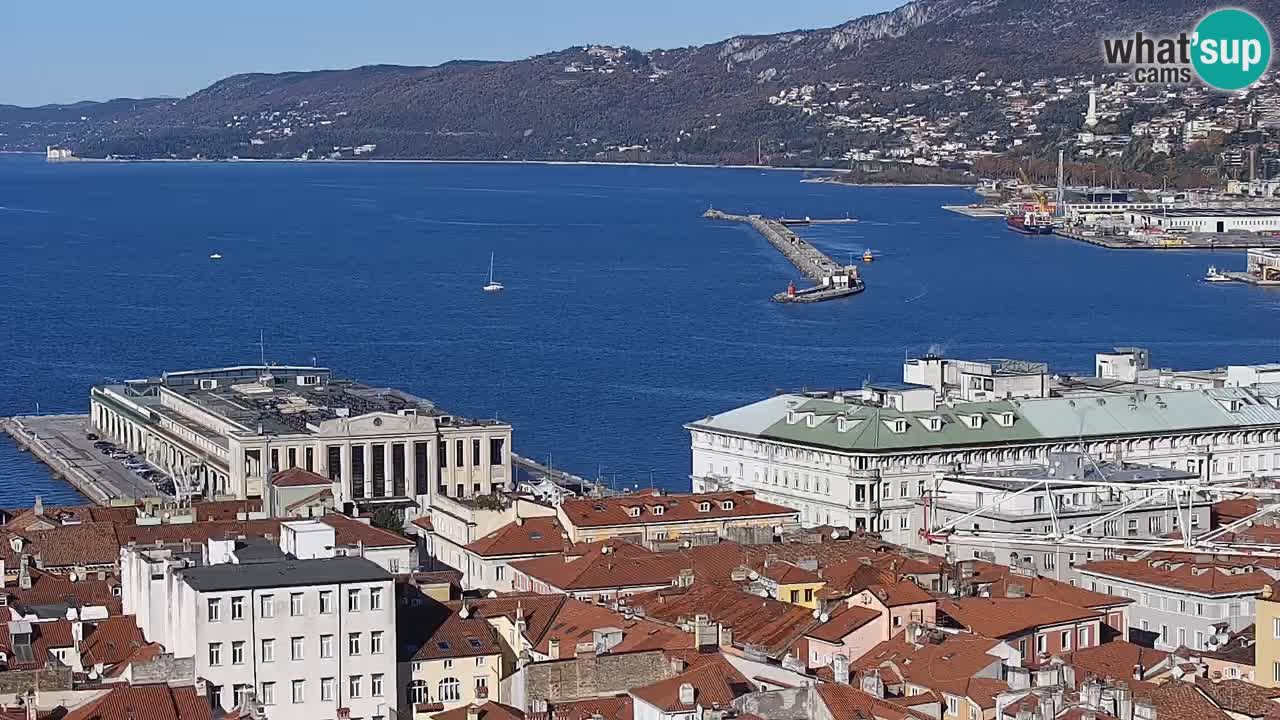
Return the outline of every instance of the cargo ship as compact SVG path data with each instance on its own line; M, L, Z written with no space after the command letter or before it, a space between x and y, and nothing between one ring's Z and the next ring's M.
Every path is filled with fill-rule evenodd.
M1041 234L1051 234L1054 228L1052 216L1048 211L1036 208L1024 208L1020 210L1011 211L1006 218L1007 225L1010 229L1020 233L1036 235Z

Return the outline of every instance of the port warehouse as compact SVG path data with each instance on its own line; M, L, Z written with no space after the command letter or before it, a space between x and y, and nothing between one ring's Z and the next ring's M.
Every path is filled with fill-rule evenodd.
M1250 249L1247 254L1247 272L1264 281L1273 282L1280 281L1280 251L1260 249Z
M944 483L974 485L963 477L972 473L993 474L1060 463L1075 452L1099 463L1129 463L1185 472L1216 482L1280 476L1280 364L1181 372L1148 368L1146 352L1135 349L1099 354L1094 377L1055 377L1037 363L958 361L936 357L908 360L903 385L869 386L859 391L783 394L690 423L694 490L754 490L762 500L798 509L805 525L827 524L881 532L886 541L937 552L923 540L925 498ZM1072 549L1035 553L1033 568L1048 576L1071 580ZM1176 530L1171 507L1152 508L1151 517L1136 517L1142 534ZM1028 524L1049 523L1050 510L1030 507L1020 520ZM1076 510L1085 515L1105 514L1106 508L1085 502ZM978 518L986 527L1009 525L1011 517ZM945 499L973 504L975 490ZM1207 528L1202 512L1190 521Z
M1135 209L1125 213L1128 223L1136 227L1153 227L1199 233L1220 233L1234 231L1263 232L1280 232L1280 207L1199 208L1191 207L1166 208L1156 209Z
M264 496L266 479L275 471L297 467L320 474L332 482L333 499L338 508L349 502L366 509L379 506L404 507L412 515L415 508L427 508L433 494L468 498L511 486L511 425L495 420L472 420L444 412L429 401L398 389L374 387L334 377L326 368L262 365L170 372L163 376L93 387L90 394L91 423L96 432L138 454L208 498L235 499Z

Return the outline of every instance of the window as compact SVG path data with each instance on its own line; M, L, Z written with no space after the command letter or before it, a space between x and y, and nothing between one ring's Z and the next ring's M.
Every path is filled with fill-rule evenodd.
M240 665L244 664L244 641L233 641L231 645L231 663L234 665Z
M260 598L260 616L265 619L266 618L274 618L274 608L273 595L262 595Z
M369 592L369 609L372 611L377 611L382 609L382 588L371 588Z
M504 579L504 575L505 565L498 565L495 569L495 579L500 581Z
M1165 644L1168 644L1169 634L1167 625L1163 624L1160 627L1160 641Z
M703 501L698 504L698 512L709 512L711 509L711 503Z
M809 588L810 589L805 589L804 594L804 598L806 602L812 602L814 598L814 593L813 589Z
M222 643L210 643L208 647L208 665L212 667L222 666Z
M262 682L260 686L260 695L258 699L263 705L270 706L275 704L275 682Z
M1033 512L1038 513L1044 512L1044 497L1035 497L1033 500Z
M321 700L327 702L332 702L336 693L336 682L334 678L331 677L321 678Z
M499 465L503 464L503 455L505 442L505 438L492 438L489 443L490 445L490 465Z
M954 716L959 713L958 698L949 695L946 696L947 708L947 713Z
M263 639L261 642L261 648L260 655L262 663L267 663L274 662L274 639Z
M303 597L302 593L290 593L290 616L301 616L303 612Z
M244 617L244 596L236 596L231 598L230 607L231 605L231 620L242 620Z
M1273 661L1273 681L1280 682L1280 661Z
M290 641L290 654L291 660L298 661L304 658L304 637L292 637Z
M1043 653L1047 652L1047 636L1041 634L1036 636L1036 645L1037 653Z
M333 591L319 591L319 598L320 614L331 614L333 611Z
M722 510L728 511L734 509L734 504L732 500L725 500L721 502L721 506Z
M902 513L899 517L899 526L900 530L909 530L909 523L910 513Z
M1061 631L1061 636L1060 641L1062 650L1071 650L1072 634L1070 630Z
M293 704L300 704L305 702L305 680L300 679L296 679L291 682L291 696Z
M478 439L472 439L472 467L479 467L481 464L481 441Z
M208 622L220 622L221 617L220 606L220 598L209 598L207 604L207 618Z
M1079 628L1079 641L1077 647L1080 648L1084 648L1089 647L1089 628L1085 627Z
M362 675L353 675L349 677L348 697L353 698L360 698L362 690Z
M383 631L374 631L370 633L370 653L375 655L382 654L383 650Z
M460 439L455 441L455 454L454 458L456 467L463 467L465 462L465 458L464 441Z
M320 648L320 658L333 658L333 635L321 635L319 644Z
M475 679L475 685L476 695L479 697L487 697L487 676L477 676Z
M799 590L790 590L790 602L794 604L799 603Z
M456 678L450 677L446 677L439 682L437 700L440 702L455 702L461 700L460 687L460 683ZM1276 664L1280 667L1280 662ZM1280 675L1280 670L1277 674Z
M358 612L360 608L360 604L359 600L360 592L358 589L350 589L348 592L348 612Z
M352 656L360 655L360 633L349 633L349 643L348 654Z
M250 692L250 686L247 684L237 684L233 686L233 701L236 706L243 706Z
M427 685L425 681L419 680L414 680L409 687L409 697L411 704L416 705L427 703L428 699Z
M1280 618L1274 618L1273 621L1273 633L1275 639L1280 639Z
M370 693L372 697L382 697L384 693L383 688L383 674L372 674L371 677Z

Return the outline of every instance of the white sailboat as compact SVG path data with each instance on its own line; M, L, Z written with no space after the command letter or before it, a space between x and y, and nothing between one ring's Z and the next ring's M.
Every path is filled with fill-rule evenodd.
M491 251L489 274L489 281L483 288L484 291L488 293L496 293L504 290L504 286L500 283L494 280L494 255Z

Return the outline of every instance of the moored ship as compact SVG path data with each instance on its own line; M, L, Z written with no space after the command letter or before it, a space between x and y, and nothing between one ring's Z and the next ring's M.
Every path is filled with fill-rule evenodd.
M1006 218L1007 225L1010 229L1020 233L1036 235L1041 234L1052 234L1054 227L1051 214L1045 210L1033 208L1024 208L1020 210L1011 211Z

